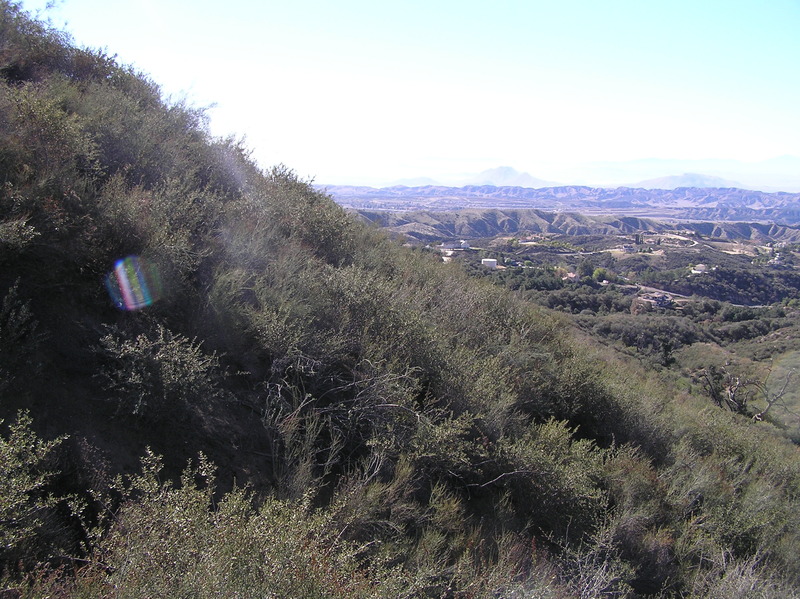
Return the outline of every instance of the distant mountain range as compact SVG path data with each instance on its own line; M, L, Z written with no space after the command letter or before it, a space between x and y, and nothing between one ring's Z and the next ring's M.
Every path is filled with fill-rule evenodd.
M538 189L517 186L471 185L456 187L427 185L415 187L398 186L383 188L344 186L321 187L343 206L359 210L418 211L452 211L472 208L489 209L534 209L552 211L685 220L762 222L792 225L800 224L800 193L770 193L732 188L679 187L675 189L616 188L612 189L577 186L549 187Z
M636 182L644 182L685 173L699 173L704 177L716 177L723 180L725 184L714 186L732 186L727 183L736 182L733 186L743 188L764 191L800 192L800 158L793 156L783 156L767 160L752 162L714 159L694 160L664 159L648 159L619 162L597 162L585 164L568 172L568 180L589 183L594 186L634 186Z
M676 175L645 180L639 182L632 186L636 188L672 190L683 187L702 188L742 188L743 186L739 183L727 180L720 177L693 173L685 173L682 175Z
M465 176L452 183L458 186L465 185L479 185L512 186L535 188L547 187L557 185L558 183L537 178L526 172L520 172L511 167L503 166L483 171L474 175ZM442 183L426 176L395 181L392 186L403 186L414 187L430 185L439 187Z
M428 177L409 178L391 182L391 186L440 186L459 187L470 185L516 186L534 188L553 187L567 185L584 185L592 187L643 187L649 189L674 189L679 187L716 188L732 187L770 192L775 191L800 192L800 158L792 156L784 156L757 162L712 159L702 160L649 159L618 162L592 162L565 169L553 171L548 179L543 179L507 166L502 166L477 173L439 179Z

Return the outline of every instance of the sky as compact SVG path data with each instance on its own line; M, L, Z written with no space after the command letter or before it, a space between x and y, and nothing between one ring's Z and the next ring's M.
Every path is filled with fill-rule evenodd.
M539 178L568 183L604 183L634 172L601 166L632 161L662 168L690 168L698 160L728 161L729 176L736 177L736 163L752 171L759 162L800 153L800 0L367 0L54 0L23 0L22 5L70 33L77 45L101 49L150 76L173 99L208 108L211 134L242 137L261 167L284 163L302 178L324 184L385 184L426 176L445 183L497 166L510 166Z

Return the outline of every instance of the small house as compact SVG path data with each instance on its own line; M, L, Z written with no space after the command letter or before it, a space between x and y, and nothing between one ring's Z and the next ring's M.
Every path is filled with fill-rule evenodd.
M442 243L442 245L438 248L443 251L446 250L462 249L463 250L471 248L468 242L464 240L458 240L460 241L448 242Z

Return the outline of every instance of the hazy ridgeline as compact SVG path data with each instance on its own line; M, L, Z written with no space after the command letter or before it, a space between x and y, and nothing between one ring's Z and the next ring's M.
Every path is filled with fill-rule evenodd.
M800 464L797 449L767 425L697 402L636 364L575 340L564 319L422 252L402 247L358 221L282 166L261 173L238 140L210 138L202 111L163 99L156 84L102 53L74 48L63 34L31 19L12 3L0 2L0 409L0 570L4 597L125 597L190 596L373 597L795 597L800 569ZM121 259L157 272L162 285L139 310L118 309L104 282ZM117 284L134 294L139 266L130 266Z

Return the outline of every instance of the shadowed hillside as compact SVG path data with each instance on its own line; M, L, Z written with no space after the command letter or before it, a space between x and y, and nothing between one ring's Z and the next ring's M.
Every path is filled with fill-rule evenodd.
M202 111L163 99L156 83L100 52L75 48L64 34L32 19L12 3L0 1L0 413L0 583L4 597L513 597L678 597L793 596L800 571L800 467L796 448L769 426L701 402L623 358L597 351L557 316L419 250L406 249L364 224L281 165L262 172L237 140L210 137Z

